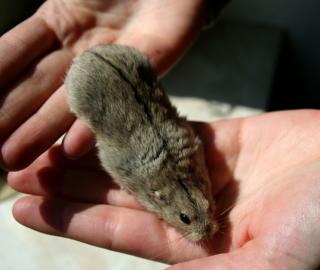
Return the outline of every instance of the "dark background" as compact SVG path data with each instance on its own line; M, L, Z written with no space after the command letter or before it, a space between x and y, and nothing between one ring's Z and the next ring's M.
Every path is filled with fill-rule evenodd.
M284 36L282 47L282 51L269 103L270 109L279 109L308 107L319 108L320 104L320 81L319 77L320 63L320 18L319 14L320 10L320 1L316 0L235 0L225 11L224 16L227 18L235 18L240 21L263 23L269 25L277 27L283 30Z
M230 91L221 90L220 92L209 84L205 95L197 94L201 91L194 91L192 95L210 99L261 108L267 110L302 108L320 108L320 81L318 73L320 69L320 18L319 14L320 8L320 1L316 0L235 0L226 7L217 26L218 30L212 29L201 37L190 52L191 60L182 61L178 64L177 71L173 70L164 80L164 84L171 86L170 94L179 95L189 95L178 82L187 81L184 73L187 69L183 66L189 61L197 63L198 51L205 47L210 51L210 47L205 44L215 43L219 37L216 33L223 27L224 21L232 22L236 25L247 24L253 26L257 25L268 27L275 30L274 33L281 33L281 37L276 37L279 42L279 51L272 73L271 85L262 91L258 85L266 84L262 77L257 77L252 85L251 90L242 92L244 82L230 77L230 81L234 82ZM43 1L39 0L13 0L0 2L0 33L4 33L18 23L32 14ZM227 61L223 68L217 69L222 73L234 68L233 63ZM263 27L253 30L260 36L265 34ZM260 96L266 95L265 102L253 102ZM212 62L206 64L213 65L217 62L213 57ZM264 64L262 60L256 59L261 62L261 67ZM189 78L191 86L193 78ZM247 88L250 81L245 83ZM203 68L204 64L199 63ZM239 93L239 95L230 92Z

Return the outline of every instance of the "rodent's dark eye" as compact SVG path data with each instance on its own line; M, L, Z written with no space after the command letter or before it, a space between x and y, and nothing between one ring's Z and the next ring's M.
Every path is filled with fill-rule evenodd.
M186 214L182 213L180 213L180 220L184 223L188 225L192 224L191 223L191 220L190 219Z

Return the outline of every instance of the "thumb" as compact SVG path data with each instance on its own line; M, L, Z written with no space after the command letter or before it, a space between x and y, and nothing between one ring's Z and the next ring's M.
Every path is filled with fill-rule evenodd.
M300 268L296 268L297 266L291 257L287 257L282 254L278 252L273 252L268 248L260 244L253 242L248 242L245 246L229 253L225 253L181 263L171 266L165 270L195 270L193 269L210 270L214 269L217 270L232 270L237 269L237 270L260 269L266 270L285 269L302 269Z

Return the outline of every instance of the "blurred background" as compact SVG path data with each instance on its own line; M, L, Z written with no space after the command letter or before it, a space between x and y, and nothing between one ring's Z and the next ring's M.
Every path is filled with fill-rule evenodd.
M203 33L187 55L163 80L170 94L178 96L193 96L206 98L238 105L239 104L269 111L274 110L300 108L319 108L320 100L320 81L318 73L320 69L320 15L320 2L316 0L233 0L225 9L215 27ZM34 12L43 1L39 0L13 0L0 2L0 33L3 33Z
M208 121L218 119L245 116L267 111L302 108L320 108L320 77L318 73L320 66L320 0L233 0L223 11L214 27L202 32L194 45L186 55L162 80L164 85L181 113L191 119ZM0 269L14 270L63 269L75 270L84 269L129 269L163 269L165 265L93 247L70 240L44 235L30 230L16 223L12 217L11 210L16 194L6 185L4 173L0 171ZM2 0L0 4L0 34L4 33L29 16L42 4L42 0Z

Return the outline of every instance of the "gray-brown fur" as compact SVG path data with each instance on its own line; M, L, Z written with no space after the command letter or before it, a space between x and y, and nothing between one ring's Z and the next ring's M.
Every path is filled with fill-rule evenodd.
M210 184L204 163L201 143L187 121L179 116L176 110L171 104L166 94L154 75L152 67L147 57L135 49L129 47L117 45L101 45L88 50L76 58L67 75L66 82L71 110L93 130L96 136L100 159L103 166L114 179L119 184L134 195L140 203L183 232L187 238L193 241L209 238L216 229L216 224L212 221L214 204L211 198L210 189ZM187 215L191 223L187 224L181 220L181 213Z

